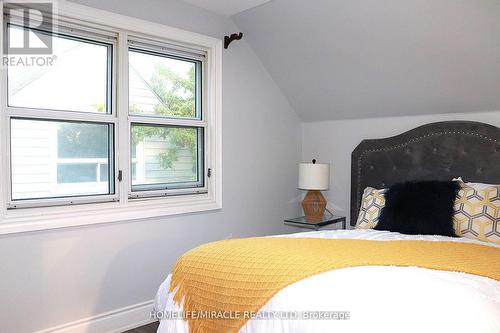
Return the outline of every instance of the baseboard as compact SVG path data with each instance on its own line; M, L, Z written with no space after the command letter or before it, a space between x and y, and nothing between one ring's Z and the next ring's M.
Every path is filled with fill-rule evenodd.
M154 319L150 319L150 313L153 309L153 300L141 303L89 317L68 323L37 331L34 333L120 333L130 329L145 325L154 321Z

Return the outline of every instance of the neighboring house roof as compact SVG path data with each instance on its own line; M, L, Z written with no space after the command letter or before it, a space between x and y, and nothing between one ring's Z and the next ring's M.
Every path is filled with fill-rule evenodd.
M134 105L136 106L145 113L154 113L154 108L156 104L161 104L168 109L168 107L160 97L154 91L143 76L137 71L133 65L129 65L129 95L130 105Z

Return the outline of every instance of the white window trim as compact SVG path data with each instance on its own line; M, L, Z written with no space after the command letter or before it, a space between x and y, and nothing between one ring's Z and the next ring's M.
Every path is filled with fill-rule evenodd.
M74 18L92 24L103 26L103 21L110 30L119 31L118 45L127 45L127 31L137 35L159 36L158 38L182 45L190 45L205 50L207 56L205 61L206 71L205 83L208 89L205 105L207 126L205 146L205 155L210 164L205 166L211 169L211 176L208 180L208 193L183 195L132 200L128 198L130 184L126 176L122 182L116 182L116 191L119 196L119 202L88 203L79 205L16 209L7 209L8 187L5 181L0 182L0 234L5 234L132 220L222 209L222 121L221 117L222 95L222 41L215 38L163 25L68 2L60 2L57 7L57 13L62 16ZM4 112L0 117L0 136L2 143L0 147L0 180L10 179L8 173L8 140L5 140L8 126ZM126 94L119 94L117 102L117 128L119 136L128 135L128 102ZM128 165L128 149L119 149L122 141L119 137L115 144L117 152L116 158L120 166ZM128 65L124 60L126 47L121 47L122 52L118 52L118 65L121 71L128 71ZM119 90L128 89L128 83L122 76L117 83ZM6 89L1 86L2 104L6 97ZM0 34L0 44L3 48L3 34ZM1 15L0 23L3 28L3 15ZM3 3L0 11L3 13Z

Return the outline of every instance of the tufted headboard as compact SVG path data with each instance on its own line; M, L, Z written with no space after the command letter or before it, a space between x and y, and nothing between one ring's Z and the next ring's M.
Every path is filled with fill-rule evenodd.
M412 180L450 180L455 177L462 177L464 181L500 184L500 128L484 123L465 121L447 121L428 124L416 128L396 136L382 139L363 140L352 152L351 169L351 215L350 224L355 226L363 191L367 187L384 188L400 182Z

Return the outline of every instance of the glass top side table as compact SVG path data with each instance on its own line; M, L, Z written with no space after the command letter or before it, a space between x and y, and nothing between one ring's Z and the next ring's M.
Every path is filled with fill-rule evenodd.
M346 229L346 217L342 216L338 216L327 214L325 214L322 219L318 221L308 222L304 216L294 218L286 219L284 220L284 224L287 225L298 227L311 229L318 230L323 227L334 224L342 223L342 229Z

